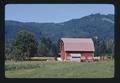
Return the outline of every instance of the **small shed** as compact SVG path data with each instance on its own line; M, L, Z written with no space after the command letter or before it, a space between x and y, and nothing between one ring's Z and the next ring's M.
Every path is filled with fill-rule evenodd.
M60 45L60 54L62 61L74 61L81 62L81 60L92 60L94 56L94 52L95 50L93 40L90 38L61 38Z

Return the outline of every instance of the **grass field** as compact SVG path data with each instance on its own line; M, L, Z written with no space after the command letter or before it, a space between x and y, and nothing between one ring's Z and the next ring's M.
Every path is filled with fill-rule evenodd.
M6 78L113 78L114 76L114 61L112 60L108 61L92 62L83 62L79 63L71 62L65 62L49 61L26 61L20 62L6 61L5 64L5 74Z

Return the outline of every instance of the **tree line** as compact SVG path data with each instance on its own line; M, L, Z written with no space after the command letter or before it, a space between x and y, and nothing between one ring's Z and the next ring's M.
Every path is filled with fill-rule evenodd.
M113 58L114 54L114 43L113 39L110 39L106 41L107 40L102 40L98 38L94 37L93 36L93 40L95 49L95 56L106 56L104 55L108 56L112 56Z
M5 59L14 60L22 60L29 59L31 57L43 56L47 56L52 57L56 55L56 53L55 46L49 38L46 38L42 37L39 42L36 40L33 33L26 31L21 31L17 33L15 38L12 42L9 48L5 48Z
M10 47L5 47L5 59L12 60L17 60L15 61L21 60L25 60L30 58L31 57L55 57L56 60L56 56L57 58L59 51L60 53L59 46L59 39L57 44L56 44L52 42L50 38L45 38L44 36L40 37L40 39L38 42L35 38L34 34L32 32L26 31L21 31L17 33L16 36L11 43ZM113 54L114 52L114 45L113 40L110 40L106 42L106 41L94 38L93 39L95 46L95 56L99 56L107 54L110 55L115 55Z

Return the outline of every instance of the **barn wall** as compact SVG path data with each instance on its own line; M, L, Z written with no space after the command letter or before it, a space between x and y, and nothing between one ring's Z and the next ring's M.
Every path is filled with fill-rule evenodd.
M94 57L94 53L92 52L65 52L66 54L65 53L66 57L67 58L63 58L66 60L70 60L71 55L69 54L72 53L80 53L82 58L82 56L85 56L86 57L86 61L89 57Z
M61 59L64 60L65 58L65 56L64 45L62 41L60 44L61 55Z
M71 55L70 54L69 52L66 52L66 60L70 60Z
M93 53L81 53L81 56L90 57L88 56L93 56Z
M90 57L94 57L94 53L81 53L81 57L84 56L85 56L86 60L87 59Z

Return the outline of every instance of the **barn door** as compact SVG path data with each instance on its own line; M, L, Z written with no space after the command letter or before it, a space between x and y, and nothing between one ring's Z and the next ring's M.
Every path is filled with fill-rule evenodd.
M79 53L80 54L76 53L72 53L70 54L71 56L71 61L73 61L80 62L81 60L80 61L81 54Z

